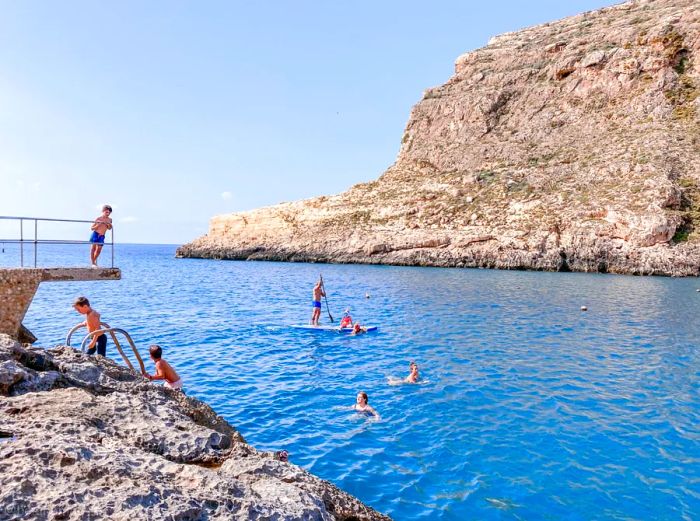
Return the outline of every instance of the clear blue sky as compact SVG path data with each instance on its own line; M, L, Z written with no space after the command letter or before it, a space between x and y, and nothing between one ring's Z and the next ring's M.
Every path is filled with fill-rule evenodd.
M395 159L409 112L426 88L444 83L452 75L454 60L462 53L484 46L491 36L612 4L603 0L461 1L304 1L283 2L227 1L2 1L0 10L0 214L93 219L103 201L112 204L119 242L183 243L205 233L210 216L320 195L338 193L356 183L377 178Z

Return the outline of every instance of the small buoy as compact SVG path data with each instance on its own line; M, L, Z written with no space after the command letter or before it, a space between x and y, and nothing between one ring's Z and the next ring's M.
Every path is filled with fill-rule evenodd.
M700 289L696 289L696 292L700 292ZM4 251L4 250L3 249L3 251Z
M370 294L367 292L366 291L365 298L368 299L370 298ZM698 291L700 291L699 289Z
M585 306L581 306L581 311L586 311L589 309Z

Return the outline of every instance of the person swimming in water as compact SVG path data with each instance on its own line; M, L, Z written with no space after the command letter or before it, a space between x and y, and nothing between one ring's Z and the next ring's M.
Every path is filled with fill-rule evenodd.
M353 331L352 331L351 335L355 336L367 332L367 328L360 325L359 322L356 322L353 327Z
M419 378L420 378L417 364L413 361L411 361L409 367L410 374L403 380L407 383L418 383Z
M366 392L362 391L357 394L356 403L351 407L357 412L363 413L369 416L373 416L379 419L379 415L375 409L368 405L368 396Z
M346 309L340 323L340 328L352 327L353 322L351 317L349 313L349 309Z

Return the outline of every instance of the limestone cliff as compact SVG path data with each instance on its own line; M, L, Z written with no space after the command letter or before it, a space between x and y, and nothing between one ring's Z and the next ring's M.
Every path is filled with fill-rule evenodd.
M240 434L202 402L152 383L103 357L91 357L66 347L49 350L22 347L8 336L0 334L0 520L52 519L77 520L107 519L116 520L232 520L273 519L282 521L301 520L389 520L350 495L290 463L283 462L246 444Z
M442 86L428 89L410 114L397 160L377 181L354 186L343 193L212 218L208 234L178 249L179 257L371 263L590 271L642 274L698 275L700 270L700 9L696 0L642 0L629 2L492 38L487 46L457 58L454 75Z

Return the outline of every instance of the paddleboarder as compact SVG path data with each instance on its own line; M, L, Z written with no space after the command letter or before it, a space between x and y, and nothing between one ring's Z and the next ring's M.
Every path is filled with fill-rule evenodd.
M321 312L321 297L325 297L325 292L322 285L322 281L320 278L313 289L313 298L312 302L313 308L311 320L311 325L319 325L319 321Z

